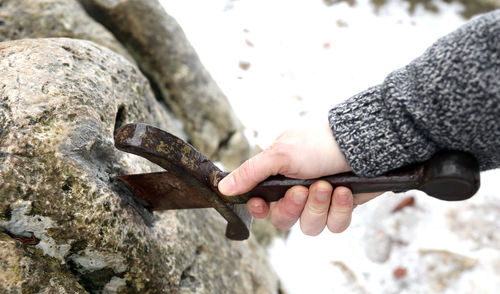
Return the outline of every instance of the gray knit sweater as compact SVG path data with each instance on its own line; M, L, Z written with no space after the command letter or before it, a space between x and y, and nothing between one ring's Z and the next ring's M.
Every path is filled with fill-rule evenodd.
M349 99L330 110L329 119L333 133L350 166L357 175L372 176L412 163L426 160L439 150L458 150L471 152L478 160L482 171L500 167L500 9L476 18L454 32L440 39L423 54L405 67L390 74L382 84L371 88Z

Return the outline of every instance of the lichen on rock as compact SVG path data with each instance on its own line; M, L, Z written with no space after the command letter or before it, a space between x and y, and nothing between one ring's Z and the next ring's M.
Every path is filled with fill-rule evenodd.
M64 264L64 258L69 251L71 246L68 244L57 244L54 239L50 235L48 230L56 225L54 223L50 218L38 215L31 215L32 205L31 201L25 201L19 200L8 205L12 213L8 221L0 221L0 228L15 236L23 238L35 238L39 248L42 249L43 253L60 260Z
M14 40L28 38L61 37L65 37L89 40L104 46L118 53L131 61L134 60L130 56L125 48L100 24L88 16L78 1L74 0L2 0L0 3L0 41Z
M182 136L168 113L155 98L147 80L133 63L108 49L87 41L61 38L20 40L0 43L0 140L0 256L10 256L0 261L0 291L15 293L173 293L185 291L213 293L224 292L254 293L256 288L266 289L270 294L278 290L278 281L267 264L263 250L255 241L235 242L224 239L224 220L214 211L168 211L154 214L142 207L128 191L112 179L117 174L156 171L158 167L136 156L117 151L113 145L113 135L117 127L128 122L145 122ZM23 243L31 238L39 241Z

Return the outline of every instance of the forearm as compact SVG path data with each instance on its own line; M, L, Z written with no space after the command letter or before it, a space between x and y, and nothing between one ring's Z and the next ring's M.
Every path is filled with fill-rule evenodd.
M359 94L332 109L329 116L331 129L350 166L359 175L372 176L411 163L428 159L437 151L443 149L453 149L471 152L477 157L483 170L500 166L500 11L497 10L472 21L456 31L439 40L422 55L404 68L391 73L382 84Z

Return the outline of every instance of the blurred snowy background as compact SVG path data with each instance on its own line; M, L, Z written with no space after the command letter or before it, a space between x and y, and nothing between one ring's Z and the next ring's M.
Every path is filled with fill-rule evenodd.
M246 134L252 144L266 148L284 129L312 122L327 121L327 111L334 105L370 86L380 83L388 73L406 64L419 55L438 38L466 23L464 16L472 16L479 10L500 7L499 0L226 0L163 0L167 12L177 19L205 65L228 97L235 111L246 127ZM473 199L459 203L445 203L416 192L395 195L388 193L356 209L351 227L344 233L336 235L325 230L319 237L306 237L296 225L286 240L276 239L270 248L271 261L288 293L496 293L500 287L500 198L499 171L482 173L482 188Z

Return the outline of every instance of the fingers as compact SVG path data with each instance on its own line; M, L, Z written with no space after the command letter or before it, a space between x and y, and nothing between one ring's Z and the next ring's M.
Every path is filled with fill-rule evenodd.
M329 211L327 222L327 226L330 231L336 233L340 233L346 230L350 224L352 214L354 207L353 195L350 189L343 187L337 187L333 193L331 205Z
M327 222L327 220L331 197L333 189L329 183L325 181L317 181L310 186L309 195L305 206L300 218L300 224L302 232L307 235L314 236L322 232Z
M301 186L295 186L288 190L283 198L276 202L271 203L270 206L262 199L257 197L250 199L247 203L247 208L252 215L257 218L265 218L270 210L270 222L276 227L283 230L290 229L296 222L299 218L304 208L308 195L308 188Z
M350 189L343 187L337 187L332 193L333 187L328 183L323 181L319 181L311 186L309 197L301 217L301 228L304 234L314 236L322 232L326 225L331 232L338 233L345 231L350 224L352 214L354 207L354 202L352 193Z
M268 215L269 209L269 205L261 198L255 197L250 199L247 203L247 208L250 213L256 218L264 218Z
M289 229L294 225L301 215L303 211L306 201L308 197L308 188L301 186L295 186L288 190L283 198L279 200L279 201L272 205L270 216L270 221L273 225L279 229L285 230Z
M218 188L221 193L228 196L238 195L247 192L269 176L277 174L280 168L281 161L277 160L273 154L275 153L264 151L246 161L237 169L220 181L218 185Z
M303 233L311 236L315 236L321 233L326 226L331 232L340 233L346 230L351 223L352 213L355 206L366 202L384 193L366 193L353 195L350 189L343 187L337 187L334 191L332 187L328 182L322 181L317 181L308 189L302 186L296 186L288 190L283 198L276 202L271 203L270 205L260 198L253 198L248 201L247 205L248 209L253 216L257 218L264 218L269 214L271 223L279 229L286 230L291 228L297 221L300 217L300 226Z

